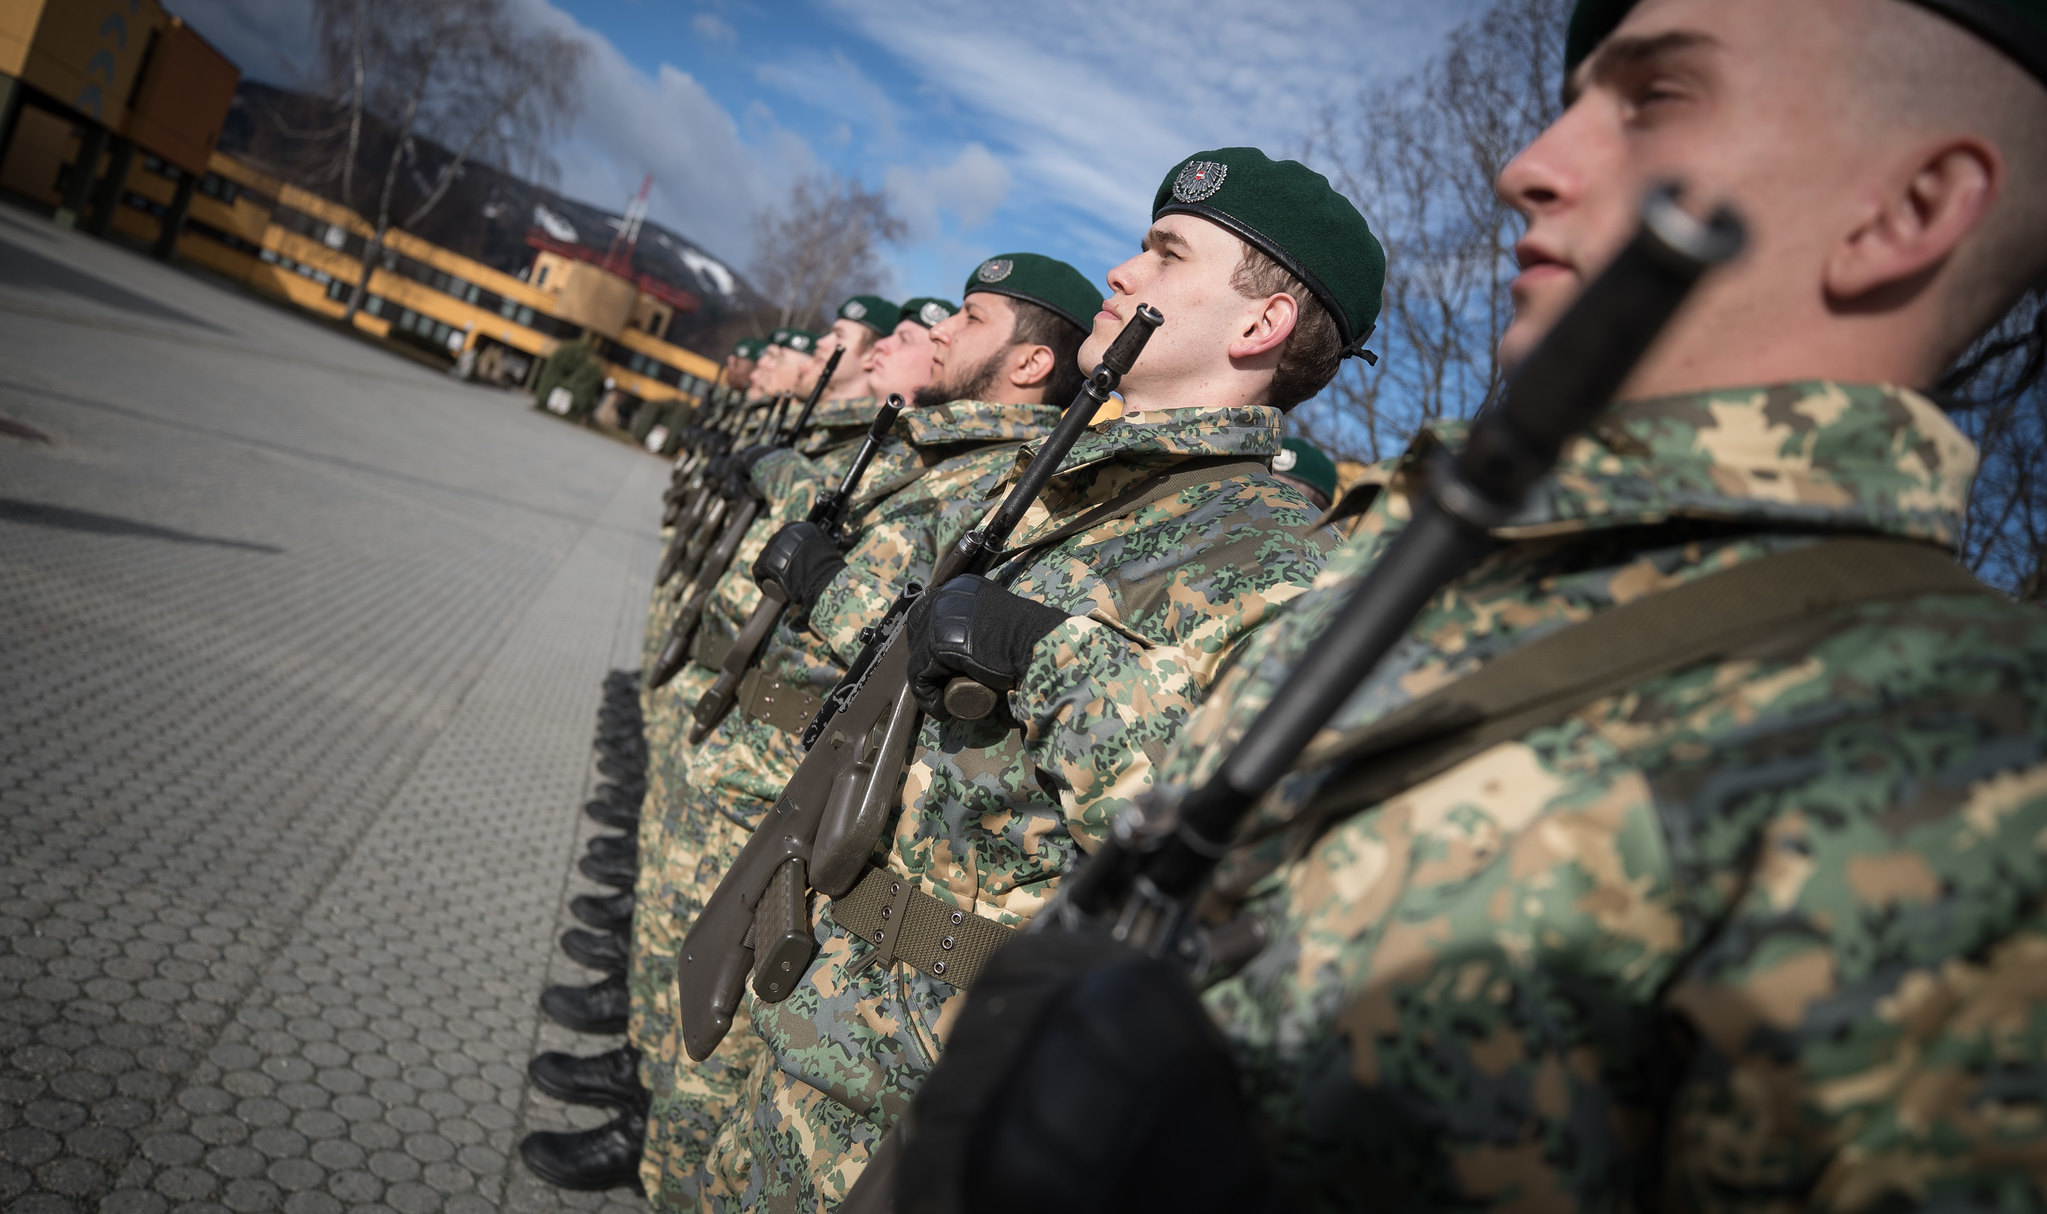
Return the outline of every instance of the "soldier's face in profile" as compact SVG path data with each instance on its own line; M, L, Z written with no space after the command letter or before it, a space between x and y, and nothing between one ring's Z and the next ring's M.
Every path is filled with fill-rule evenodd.
M1860 9L1885 0L1643 0L1574 73L1562 116L1505 168L1497 184L1501 196L1528 219L1528 229L1514 251L1522 271L1510 287L1515 316L1500 345L1509 366L1523 360L1588 282L1614 257L1636 228L1641 200L1654 183L1676 179L1697 212L1724 198L1738 204L1747 220L1752 242L1741 263L1709 279L1629 383L1633 394L1676 391L1740 381L1743 354L1775 345L1825 317L1821 288L1825 262L1869 165L1868 142L1840 112L1849 96L1841 60L1853 58L1847 38Z
M874 394L885 399L889 394L900 394L907 402L930 382L933 366L930 330L913 320L903 320L890 336L878 341L868 360L870 381Z
M1170 214L1157 219L1146 233L1140 253L1113 269L1106 278L1113 292L1095 317L1092 332L1082 347L1079 362L1084 372L1093 369L1140 304L1151 304L1166 317L1124 382L1127 388L1174 388L1173 397L1194 405L1213 392L1213 385L1232 373L1230 346L1253 326L1265 303L1245 298L1231 283L1247 247L1238 237L1216 224L1191 215Z
M965 297L961 311L932 328L930 335L933 347L930 387L943 390L950 399L986 399L999 382L1003 362L1012 349L1016 315L1008 297L980 290Z

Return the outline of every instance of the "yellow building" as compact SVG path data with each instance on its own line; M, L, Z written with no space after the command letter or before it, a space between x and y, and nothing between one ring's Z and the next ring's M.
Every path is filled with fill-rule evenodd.
M120 189L139 153L173 168L178 176L164 206L179 218L213 150L240 76L233 64L155 0L0 0L0 188L51 209L61 223L78 223L96 234L105 232L121 205Z
M180 257L314 312L339 319L360 273L372 227L362 216L215 150L239 77L239 69L154 0L0 0L0 188L92 233L145 243L160 258ZM467 374L496 383L524 383L562 341L587 341L603 361L615 390L645 402L699 401L719 375L719 364L660 339L675 311L697 305L688 294L574 247L535 236L536 257L521 279L399 231L391 230L354 325L460 362Z

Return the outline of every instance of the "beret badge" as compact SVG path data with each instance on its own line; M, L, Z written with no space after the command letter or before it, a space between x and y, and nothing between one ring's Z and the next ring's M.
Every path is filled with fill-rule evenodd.
M856 299L848 302L841 308L841 316L846 319L861 320L867 315L867 309L865 305Z
M992 258L982 264L975 275L980 282L991 284L1002 282L1010 276L1014 268L1013 260L1005 258Z
M1185 165L1173 184L1172 195L1178 201L1184 203L1201 202L1211 197L1221 189L1229 171L1226 165L1212 161L1192 161Z
M1274 472L1287 472L1297 467L1299 456L1292 449L1283 448L1272 455L1271 467Z
M801 351L808 350L811 345L811 340L807 335L797 334L790 339L790 348Z
M949 318L950 314L943 306L936 302L927 302L919 309L919 318L926 327L933 327Z

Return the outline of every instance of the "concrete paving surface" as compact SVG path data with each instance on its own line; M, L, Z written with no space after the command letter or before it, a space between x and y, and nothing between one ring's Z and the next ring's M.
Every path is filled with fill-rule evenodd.
M601 1122L529 1091L523 1065L540 1048L610 1049L542 1023L535 999L547 981L594 981L557 952L568 896L592 890L572 869L594 827L578 808L596 779L591 742L604 674L636 662L665 465L534 411L518 397L462 384L211 281L0 206L0 1209L17 1213L289 1210L290 1214L644 1208L631 1193L564 1194L533 1181L515 1155L526 1131Z

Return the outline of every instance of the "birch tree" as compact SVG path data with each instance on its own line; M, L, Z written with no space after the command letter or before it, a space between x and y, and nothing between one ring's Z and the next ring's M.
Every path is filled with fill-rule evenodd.
M781 326L816 327L849 295L878 290L886 272L880 256L883 247L900 241L908 231L905 222L893 212L884 194L845 177L820 175L798 179L783 207L757 215L754 222L755 254L748 274L776 318L763 328Z

